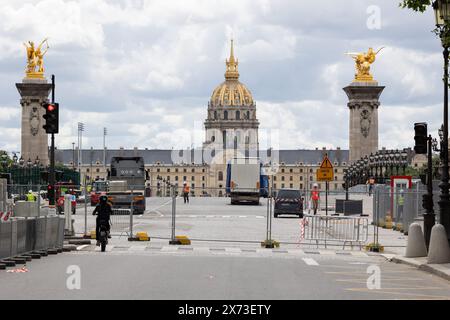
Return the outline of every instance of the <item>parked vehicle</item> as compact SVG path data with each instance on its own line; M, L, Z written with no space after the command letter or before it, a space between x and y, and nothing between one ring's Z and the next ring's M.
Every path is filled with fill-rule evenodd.
M304 202L304 198L299 190L289 189L280 189L275 198L274 215L275 218L282 214L290 214L300 216L298 217L303 218Z

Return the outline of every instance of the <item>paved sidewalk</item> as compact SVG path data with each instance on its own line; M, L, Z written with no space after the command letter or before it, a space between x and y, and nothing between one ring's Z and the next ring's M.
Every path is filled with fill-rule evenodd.
M415 258L408 258L404 257L406 250L407 241L408 237L397 231L379 228L379 243L383 246L385 246L385 252L381 255L389 261L395 263L408 265L429 273L433 274L449 281L450 281L450 263L446 264L427 264L427 257ZM373 238L373 230L371 234Z

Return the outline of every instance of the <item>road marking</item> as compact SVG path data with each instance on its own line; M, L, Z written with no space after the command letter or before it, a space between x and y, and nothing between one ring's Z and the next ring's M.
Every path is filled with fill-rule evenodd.
M262 216L256 216L257 219L263 219L266 217Z
M419 294L411 293L399 292L385 291L388 290L399 290L396 288L388 288L380 290L370 290L366 288L350 288L348 289L344 289L347 291L360 292L373 293L386 294L408 296L418 297L422 297L431 299L448 300L450 299L450 297L446 296L439 296L433 295ZM412 290L409 287L408 290ZM430 291L433 288L429 288Z
M77 251L80 251L87 247L89 247L89 245L82 245L77 247Z
M304 258L302 259L307 265L312 266L317 266L319 265L314 259L310 258Z
M178 247L168 246L166 246L162 248L161 251L164 252L176 252L178 251Z
M196 218L199 216L195 215L190 215L187 217L192 218Z
M240 253L243 251L239 248L226 248L225 251L229 253Z
M322 255L336 255L336 252L335 251L323 250L319 250L319 253Z
M363 252L351 252L352 257L353 256L364 257L368 257L367 253Z
M247 218L247 216L239 216L239 218Z
M131 246L129 250L132 251L142 251L146 250L146 246Z
M222 218L231 218L231 216L222 216Z
M288 250L288 254L297 255L303 255L305 254L303 250L297 249L293 250Z

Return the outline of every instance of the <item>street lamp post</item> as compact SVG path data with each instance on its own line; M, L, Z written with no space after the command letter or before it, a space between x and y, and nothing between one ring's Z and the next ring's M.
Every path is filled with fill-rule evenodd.
M408 152L405 150L404 149L401 153L402 164L403 170L403 175L407 174L406 173L406 168L408 164Z
M448 145L448 81L449 73L448 69L449 61L449 55L450 39L449 35L450 13L450 0L436 0L433 4L436 20L436 31L439 35L444 49L443 53L444 61L444 108L443 143L441 150L442 162L442 178L439 187L441 190L439 203L440 215L440 221L447 231L447 239L450 235L450 195L449 191L450 187L449 180Z

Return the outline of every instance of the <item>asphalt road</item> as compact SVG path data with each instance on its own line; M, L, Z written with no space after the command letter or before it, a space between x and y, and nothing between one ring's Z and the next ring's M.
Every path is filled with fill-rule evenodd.
M262 198L259 206L245 205L231 206L229 198L198 198L191 198L189 204L184 204L182 198L177 198L176 209L176 235L185 235L193 239L205 241L234 241L258 243L266 239L267 213L267 200ZM172 203L170 198L147 198L145 215L133 217L133 233L145 231L153 238L171 238L171 221ZM297 245L300 240L300 219L295 216L286 215L272 221L272 239L282 242ZM116 235L124 235L129 231L130 219L126 216L112 216L113 227L112 232ZM82 234L85 227L84 208L80 207L75 217L75 232ZM89 206L87 210L87 231L95 230L95 218L91 214L93 208ZM367 198L365 202L371 203L371 198Z
M328 254L305 254L291 255L284 253L234 253L226 251L213 251L179 250L175 252L155 250L138 250L136 246L133 250L120 250L103 253L92 251L82 251L51 256L27 263L28 273L8 273L0 270L0 299L193 299L254 299L258 300L301 299L450 299L450 286L448 282L413 268L388 262L380 256L359 256ZM381 285L379 289L370 290L367 286L368 268L378 266L381 271ZM69 290L67 286L68 278L74 275L66 273L71 266L79 267L81 289Z

